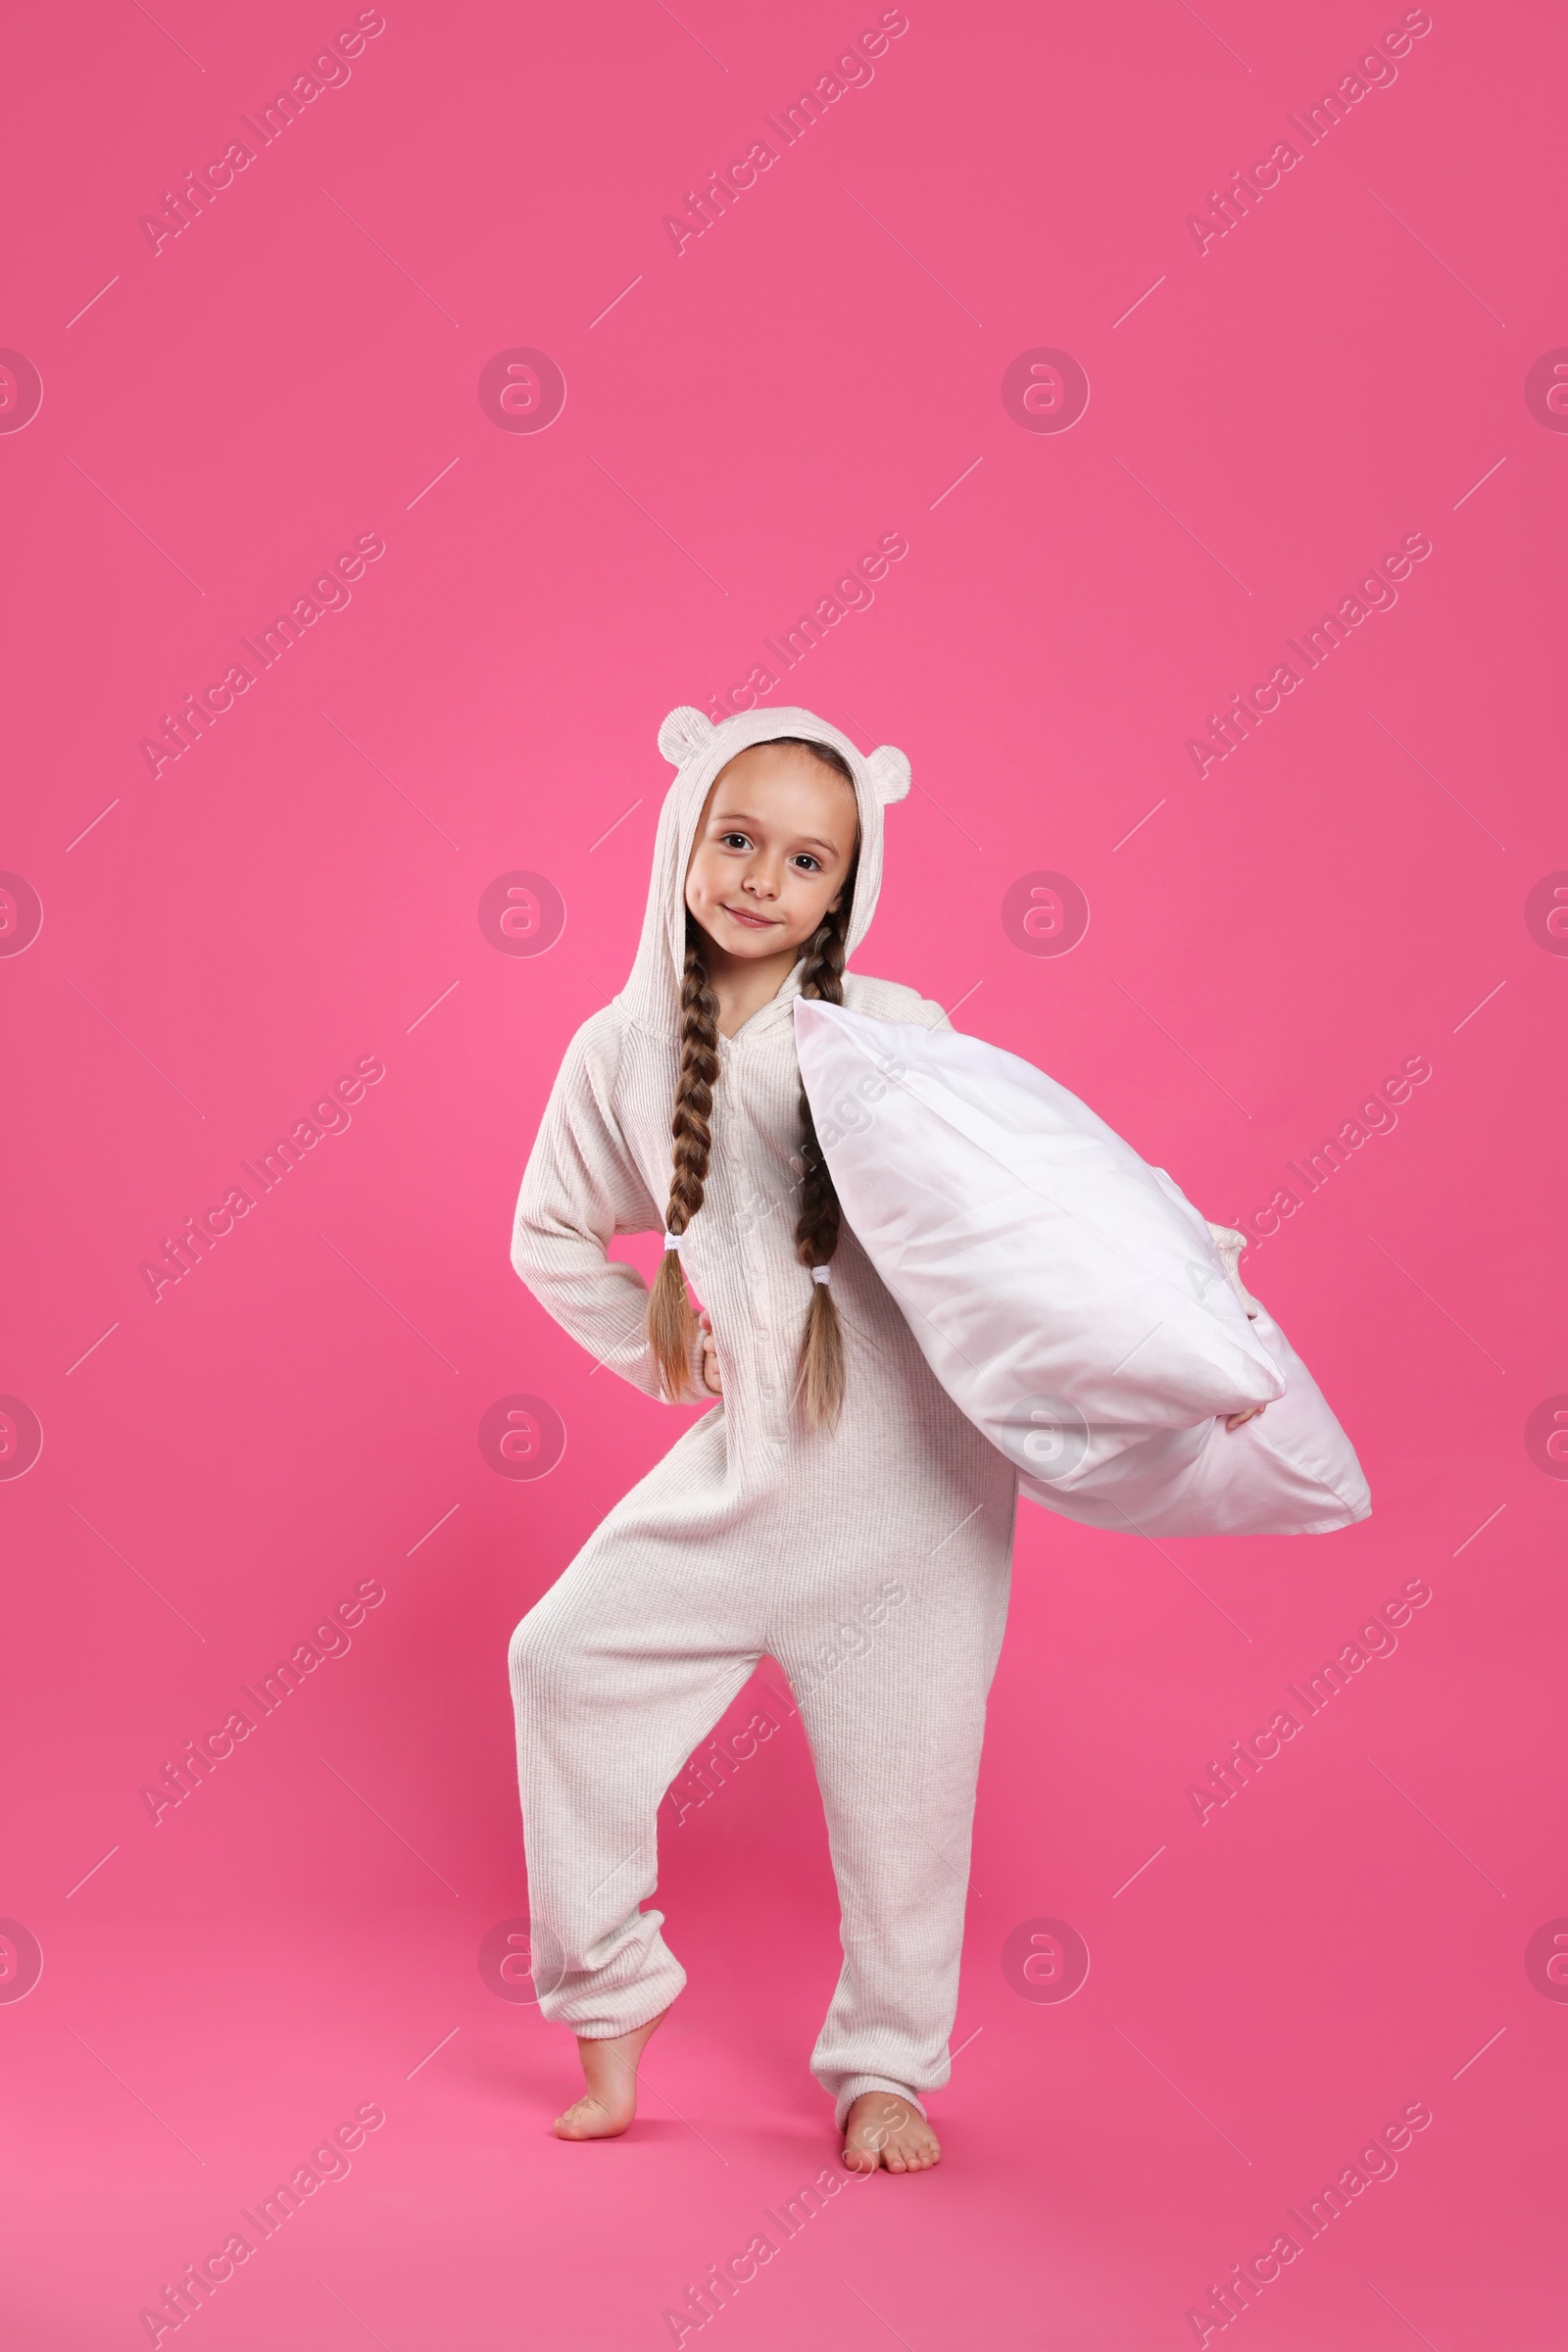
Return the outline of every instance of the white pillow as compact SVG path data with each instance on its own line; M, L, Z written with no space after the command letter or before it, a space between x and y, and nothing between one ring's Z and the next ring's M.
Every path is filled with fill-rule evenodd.
M796 1000L795 1026L800 1065L817 1132L849 1225L904 1312L932 1369L956 1403L1017 1467L1030 1497L1086 1524L1170 1535L1321 1532L1368 1515L1371 1500L1350 1445L1279 1328L1247 1298L1205 1223L1163 1170L1153 1169L1072 1094L1019 1058L957 1032L886 1022L813 1001ZM1263 1403L1269 1410L1232 1433L1221 1417Z

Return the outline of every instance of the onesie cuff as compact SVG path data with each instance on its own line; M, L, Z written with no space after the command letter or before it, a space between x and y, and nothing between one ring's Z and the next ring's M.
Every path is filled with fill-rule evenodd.
M686 1981L683 1973L680 1986L673 1993L666 1987L652 1997L653 2005L646 1999L625 2018L606 2027L596 2028L565 2021L578 2039L616 2038L636 2031L666 2012Z
M835 2102L835 2126L842 2133L850 2109L858 2098L869 2091L884 2091L904 2100L925 2120L929 2120L921 2099L906 2085L888 2078L872 2075L859 2075L849 2078L837 2090Z

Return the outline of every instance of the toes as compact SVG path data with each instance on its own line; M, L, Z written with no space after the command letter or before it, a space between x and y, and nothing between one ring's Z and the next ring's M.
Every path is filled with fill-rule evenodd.
M858 2174L873 2172L879 2167L898 2175L932 2169L941 2159L941 2146L929 2125L906 2103L890 2099L868 2102L864 2117L851 2119L841 2154L846 2168Z
M590 2096L576 2101L557 2118L553 2128L557 2135L569 2139L582 2139L612 2134L613 2119L602 2101Z

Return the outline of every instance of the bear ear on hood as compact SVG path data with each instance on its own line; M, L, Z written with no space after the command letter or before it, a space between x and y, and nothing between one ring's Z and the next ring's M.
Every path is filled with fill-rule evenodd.
M885 806L899 801L908 795L911 779L910 763L906 754L892 746L882 746L870 754L866 762L879 802Z
M712 724L701 710L689 706L681 706L671 710L659 729L658 743L661 754L676 768L683 766L702 751L714 732Z

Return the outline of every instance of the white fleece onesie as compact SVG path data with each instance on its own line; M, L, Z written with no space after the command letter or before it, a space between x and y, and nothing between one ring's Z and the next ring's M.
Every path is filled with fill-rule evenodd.
M846 1226L832 1263L832 1289L846 1338L847 1398L836 1431L808 1432L790 1398L812 1277L797 1260L799 1075L792 1035L799 966L773 1000L720 1046L707 1191L681 1253L694 1292L710 1313L724 1394L616 1507L513 1635L511 1653L536 1983L542 2011L589 2038L622 2034L663 2010L686 1983L655 1908L658 1810L663 1791L766 1654L792 1684L818 1772L840 1897L843 1970L810 2064L842 2123L855 2096L876 2087L915 2095L947 2082L985 1703L1004 1625L1016 1493L1015 1472L953 1404L930 1372L900 1311ZM881 884L883 802L907 790L907 761L886 749L867 758L812 713L786 709L745 713L714 727L689 709L664 721L660 746L680 769L662 807L642 939L627 989L574 1036L521 1183L512 1250L514 1268L552 1315L603 1362L657 1396L642 1277L605 1254L612 1236L662 1229L670 1179L686 870L700 811L718 769L747 745L790 734L833 745L854 769L862 839L847 944L852 954L867 929ZM845 1004L890 1021L943 1024L943 1008L893 983L846 974ZM868 1646L823 1674L822 1655L848 1619L868 1627ZM868 1626L889 1583L907 1595Z

